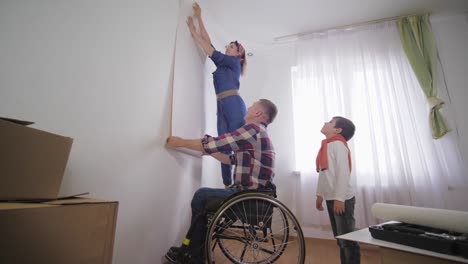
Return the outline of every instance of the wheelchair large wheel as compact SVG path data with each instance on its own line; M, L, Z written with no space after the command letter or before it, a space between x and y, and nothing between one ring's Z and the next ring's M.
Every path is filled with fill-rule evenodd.
M269 195L258 193L246 193L237 196L225 202L212 218L208 230L205 247L208 263L241 263L252 264L275 263L304 263L305 259L305 244L303 234L299 224L297 220L288 208L280 202ZM281 261L280 257L287 255L287 260Z

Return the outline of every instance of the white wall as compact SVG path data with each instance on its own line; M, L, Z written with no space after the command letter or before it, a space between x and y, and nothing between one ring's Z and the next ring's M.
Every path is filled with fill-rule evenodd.
M458 131L451 127L459 136L461 152L465 162L468 161L468 119L465 117L468 112L468 105L466 102L468 99L468 13L461 13L459 14L443 14L431 16L431 23L437 43L442 66L444 70L447 89L450 97L447 103L450 104L453 110L453 118L456 124Z
M169 135L171 96L171 71L179 3L173 0L137 0L130 2L126 0L35 1L17 0L0 1L0 115L38 122L34 127L72 137L74 142L61 190L63 195L90 191L92 197L120 201L114 252L114 263L158 263L168 247L181 241L190 217L190 199L196 186L200 181L200 159L167 151L163 146L165 138Z
M247 71L245 76L241 81L240 93L248 106L260 98L265 98L270 100L276 104L278 108L278 113L277 117L273 123L269 125L268 130L275 148L276 156L276 175L274 180L278 189L278 199L283 202L289 207L294 207L294 193L290 191L295 181L295 177L292 173L295 169L295 158L294 141L292 106L291 79L290 73L293 62L293 50L290 44L274 46L264 46L246 43L247 52L251 52L255 55L248 58Z
M448 121L452 130L451 135L458 138L460 151L465 164L468 160L468 121L466 117L468 110L468 106L466 102L468 98L468 12L455 14L442 14L431 16L431 22L437 44L441 62L445 77L446 90L445 97L440 97L445 100L446 104L443 108L443 113ZM448 195L449 203L452 208L460 208L468 211L468 206L466 202L468 187L462 183L454 183L449 189ZM461 176L467 178L466 170Z

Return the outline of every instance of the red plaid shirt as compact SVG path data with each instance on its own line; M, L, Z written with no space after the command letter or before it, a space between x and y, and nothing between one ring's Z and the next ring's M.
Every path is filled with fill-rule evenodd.
M247 124L233 132L224 134L218 137L212 137L207 135L202 139L202 143L205 153L209 154L218 152L233 151L234 153L230 156L231 164L235 165L234 176L234 184L240 185L242 189L256 189L264 187L268 181L272 181L274 174L274 164L275 154L273 146L267 133L265 124Z

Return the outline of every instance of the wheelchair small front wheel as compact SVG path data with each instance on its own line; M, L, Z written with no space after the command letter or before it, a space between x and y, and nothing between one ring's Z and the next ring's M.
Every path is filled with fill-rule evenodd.
M232 263L258 264L269 263L297 263L302 264L305 260L305 244L303 234L300 226L296 218L287 207L280 202L269 195L258 193L247 193L236 196L224 203L222 207L216 212L209 227L205 243L205 247L208 263L225 263L228 261ZM288 260L283 262L279 258L287 255Z

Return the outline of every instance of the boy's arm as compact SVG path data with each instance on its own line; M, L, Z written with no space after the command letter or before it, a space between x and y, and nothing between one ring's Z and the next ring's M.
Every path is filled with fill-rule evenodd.
M344 202L337 200L332 201L334 202L333 204L334 212L338 215L340 215L344 213L345 211L345 206Z
M340 214L344 213L344 204L346 197L346 191L349 180L350 174L348 158L348 150L342 142L336 141L336 143L328 145L329 149L334 152L335 160L333 161L335 169L336 178L334 194L334 209L335 213Z
M319 173L319 177L317 185L316 196L316 209L320 211L323 211L324 209L322 203L323 205L323 180L320 174L322 173Z
M316 209L320 211L323 211L324 210L323 205L323 197L318 195L316 197Z

